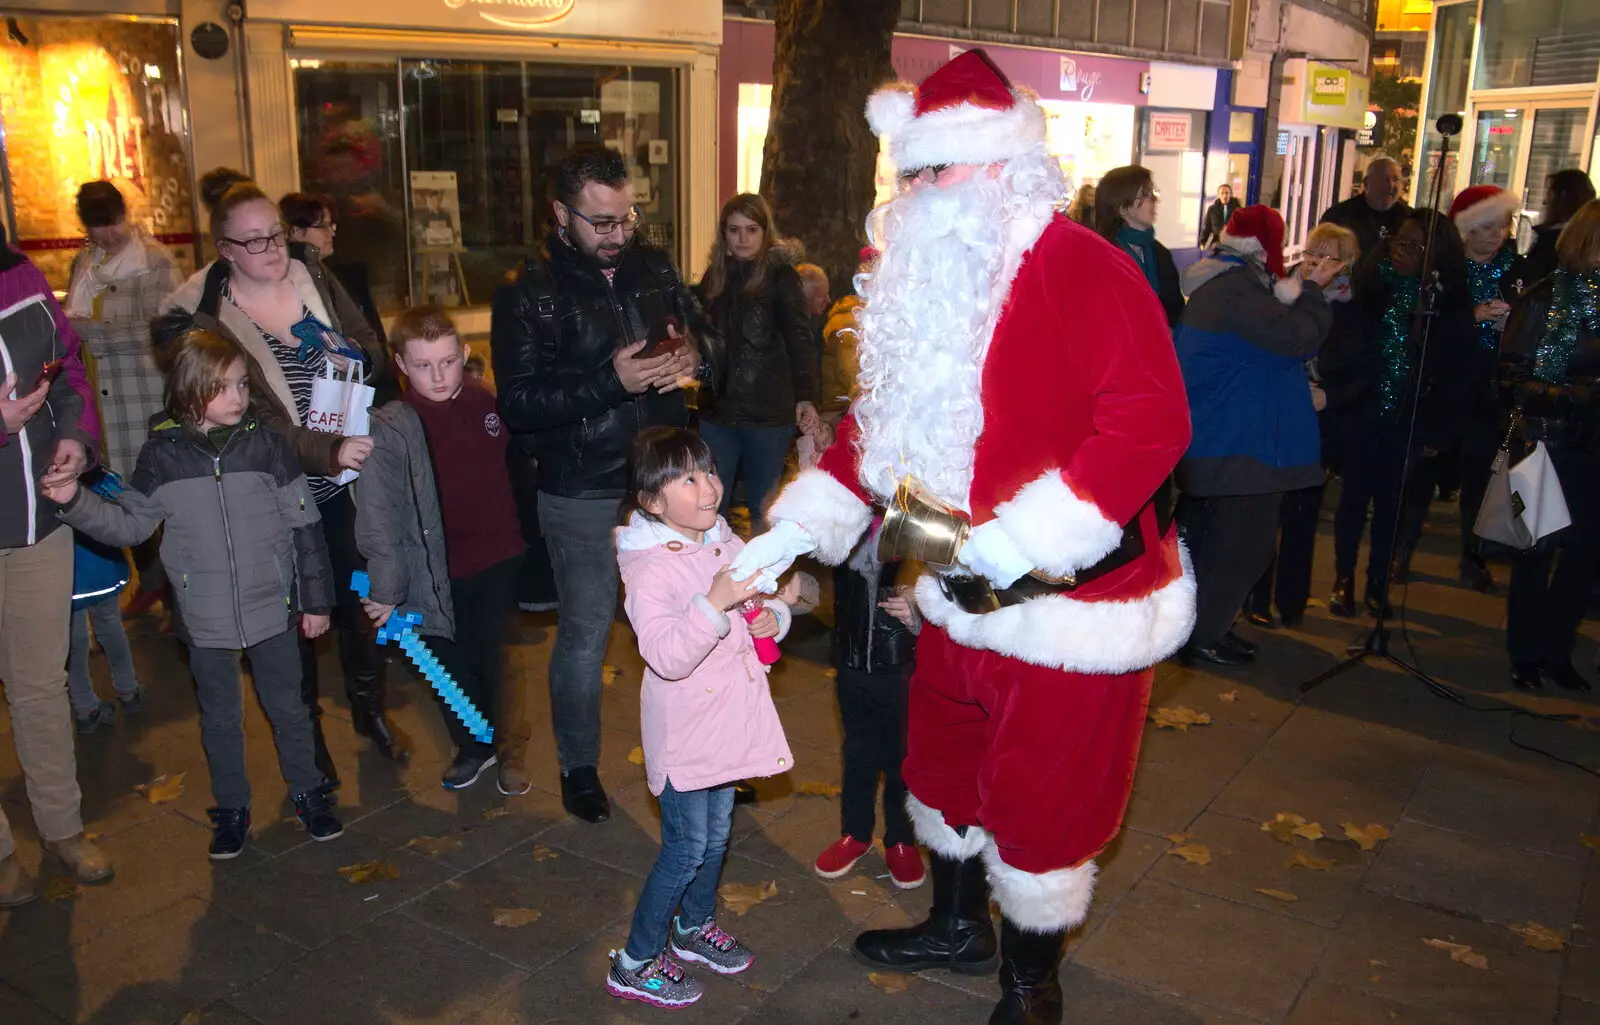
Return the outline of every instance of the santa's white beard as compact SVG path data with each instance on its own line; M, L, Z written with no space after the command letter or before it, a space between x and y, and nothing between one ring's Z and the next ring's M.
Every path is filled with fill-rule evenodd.
M897 198L873 213L874 241L883 252L875 274L858 276L856 285L867 302L859 315L860 401L856 409L863 485L887 500L902 477L911 474L944 500L968 510L975 444L982 430L981 371L998 310L1006 299L1015 262L1013 221L1023 219L1040 226L1064 192L1057 163L1041 152L1009 162L999 179L980 172L972 180L944 188L924 187Z

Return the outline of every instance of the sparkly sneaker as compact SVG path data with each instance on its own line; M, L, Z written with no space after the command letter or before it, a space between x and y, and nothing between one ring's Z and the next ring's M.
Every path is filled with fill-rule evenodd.
M685 930L675 915L672 922L669 944L670 952L686 961L705 965L718 974L727 975L737 974L749 968L754 962L754 954L734 938L720 929L713 920L693 929Z
M690 1006L703 996L703 985L687 974L683 968L663 953L633 969L624 966L621 951L613 950L611 954L611 967L606 980L606 989L610 994L624 999L635 1000L669 1009Z

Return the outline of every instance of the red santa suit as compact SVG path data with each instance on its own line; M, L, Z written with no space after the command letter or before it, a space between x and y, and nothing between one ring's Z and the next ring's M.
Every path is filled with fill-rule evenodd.
M1194 617L1195 583L1175 531L1151 501L1187 447L1190 431L1184 388L1162 307L1133 262L1097 235L1054 212L1014 220L980 358L981 429L972 448L969 494L939 496L969 511L975 530L994 520L1037 571L1059 579L1094 566L1123 543L1126 524L1135 524L1143 553L1076 588L978 615L961 610L930 572L916 589L928 625L920 636L910 695L905 775L917 837L935 852L958 860L983 855L995 899L1006 917L1027 931L1052 932L1073 928L1086 916L1096 871L1092 858L1116 835L1128 799L1155 665L1186 642ZM1031 101L1007 107L985 97L948 103L902 91L876 95L868 115L902 167L999 162L1042 139L1042 115ZM878 507L893 497L885 477L862 465L863 447L854 409L819 464L785 489L770 510L769 520L796 522L816 543L816 556L835 565L847 557Z

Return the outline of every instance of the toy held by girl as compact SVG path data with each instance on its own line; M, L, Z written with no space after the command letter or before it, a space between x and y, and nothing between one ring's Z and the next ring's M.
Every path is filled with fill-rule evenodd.
M727 565L743 546L718 513L723 489L710 450L696 434L679 428L651 428L636 435L631 455L629 493L616 539L627 614L646 665L641 694L642 739L649 789L660 799L662 850L639 898L626 947L613 953L605 988L615 996L669 1008L688 1006L702 997L703 987L678 961L689 961L726 975L745 971L755 955L717 925L714 916L717 887L731 827L735 781L786 773L794 765L753 640L757 638L782 639L791 617L783 603L772 601L748 625L736 607L758 595L753 577L748 585L733 582Z
M283 773L299 818L314 840L330 840L342 834L314 758L310 716L300 698L301 666L295 625L309 638L326 631L333 600L331 570L316 507L294 451L284 436L260 423L249 408L249 386L243 354L233 341L205 330L190 330L167 351L166 416L156 415L127 488L111 502L73 482L46 490L47 497L61 505L60 517L77 530L113 546L137 546L165 524L160 554L174 588L179 636L188 647L201 710L202 739L218 806L207 811L213 822L212 860L237 858L249 836L251 793L245 767L239 652L249 656L256 691L271 723Z

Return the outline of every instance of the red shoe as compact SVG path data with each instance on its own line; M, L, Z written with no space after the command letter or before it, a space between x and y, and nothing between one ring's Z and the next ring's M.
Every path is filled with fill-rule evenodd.
M849 872L861 858L871 850L871 845L860 841L849 835L844 835L835 843L821 853L816 860L814 867L819 876L831 879L843 876ZM920 874L920 860L917 866Z
M898 844L885 849L884 856L894 885L901 889L913 889L921 886L926 878L920 850L914 845Z

